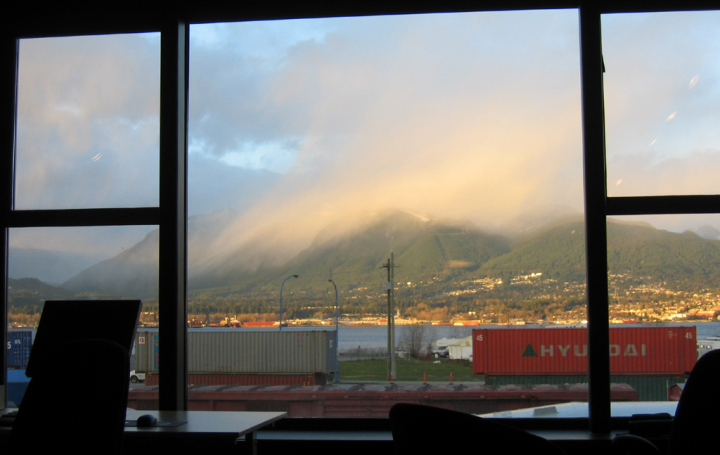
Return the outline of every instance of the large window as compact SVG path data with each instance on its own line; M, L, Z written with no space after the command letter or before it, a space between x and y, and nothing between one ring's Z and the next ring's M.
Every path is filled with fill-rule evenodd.
M525 325L582 323L586 318L584 289L581 124L577 10L555 10L337 18L191 25L190 32L189 127L189 314L210 327L252 333L260 324L280 338L283 331L329 331L332 338L339 312L338 348L341 361L305 373L326 374L331 382L354 383L395 380L421 386L425 380L479 385L485 380L483 368L472 374L471 330L480 326L503 330ZM217 381L238 382L230 358L213 369L193 370L194 355L208 356L194 347L197 332L189 333L191 382ZM394 349L401 358L387 369L388 333L387 262L392 253L395 331ZM349 399L345 416L371 416L372 400ZM293 379L268 373L295 373L293 364L286 371L269 364L259 383ZM221 331L203 349L223 348L231 334ZM286 349L282 346L260 355L277 357ZM340 309L335 309L335 290L330 280L337 286Z
M167 348L159 365L162 408L185 407L193 352L202 342L187 336L189 363L184 365L184 332L199 333L257 326L292 333L301 349L299 325L312 324L325 334L338 319L347 325L380 324L380 328L341 328L333 347L348 358L387 355L387 288L394 292L395 345L410 356L422 351L441 355L440 338L465 338L468 330L430 324L589 324L596 334L607 334L608 318L628 322L664 313L667 301L682 315L712 304L716 222L695 215L716 212L712 175L718 141L714 129L716 14L708 13L607 14L586 10L550 10L383 16L384 10L350 11L371 16L322 19L248 20L238 12L194 14L181 24L153 23L153 17L107 20L108 32L163 30L159 33L38 38L104 32L92 12L82 12L83 20L54 21L45 32L21 20L3 46L3 170L2 204L8 289L24 274L65 293L104 261L114 265L141 249L153 257L105 288L86 280L78 293L134 297L134 287L142 288L149 326L159 322ZM589 352L593 430L609 429L609 409L606 338L596 338ZM14 293L9 292L4 311L9 324L32 325L34 317L12 317ZM341 364L339 381L367 378L370 368L344 372ZM25 257L45 258L62 256L64 267L44 258L25 267ZM365 350L359 330L377 330ZM399 361L394 380L412 376ZM380 359L379 381L387 381L387 361ZM338 369L327 362L326 383ZM666 245L681 245L679 254L669 254ZM694 247L703 257L687 258Z
M626 206L614 213L627 216L607 218L607 250L611 322L660 323L670 331L682 326L694 328L683 337L692 340L714 336L720 326L716 320L719 313L717 273L720 260L717 230L719 215L697 214L716 210L691 198L682 199L679 204L660 199L657 207L648 212L642 197L717 194L717 183L714 175L720 155L720 139L714 126L717 122L718 76L716 39L720 18L717 12L676 12L672 13L610 14L602 15L607 152L607 194L611 197L625 197ZM667 368L666 375L656 375L664 390L683 379L683 372L689 365L684 368ZM695 358L698 341L692 341L683 355ZM674 358L674 366L682 362L669 348L665 354L666 359ZM639 388L653 387L646 380ZM610 213L618 208L610 204Z
M46 300L84 299L95 300L131 298L142 299L146 305L158 304L158 225L146 216L146 209L159 206L159 33L20 39L17 46L16 143L14 168L7 181L12 187L11 211L5 214L11 228L7 230L6 315L12 373L8 391L8 400L19 405L28 379L24 373L34 332ZM108 324L98 301L97 324ZM79 326L67 330L83 330Z

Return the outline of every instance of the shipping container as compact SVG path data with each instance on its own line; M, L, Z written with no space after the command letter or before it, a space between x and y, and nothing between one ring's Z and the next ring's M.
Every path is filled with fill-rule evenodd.
M638 392L639 401L668 401L668 389L674 384L685 381L685 375L648 375L637 374L633 375L611 375L610 382L627 384ZM576 384L587 384L589 379L587 375L486 375L485 380L486 385L503 386L511 384L526 385L532 385L549 384L553 385Z
M29 329L9 329L7 333L7 368L17 370L25 370L30 354L34 337L34 331Z
M191 329L187 332L188 373L201 375L210 374L292 374L297 375L334 374L336 368L337 336L336 331L296 331L292 330L280 331L244 331L240 329L217 330ZM161 356L158 330L138 330L135 340L135 370L149 374L158 373Z
M22 401L22 399L29 384L30 379L25 374L25 370L7 370L7 398L9 407L16 407L20 405Z
M252 321L250 322L246 322L242 323L242 327L250 328L275 327L279 327L279 322L277 321ZM283 324L283 326L287 327L287 324Z
M473 369L475 374L498 375L562 375L587 373L587 328L523 328L519 329L483 329L473 330ZM696 330L694 326L633 327L609 328L610 370L612 374L643 374L676 375L689 374L697 359Z

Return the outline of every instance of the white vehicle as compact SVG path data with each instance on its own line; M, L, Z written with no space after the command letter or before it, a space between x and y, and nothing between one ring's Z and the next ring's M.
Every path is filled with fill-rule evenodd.
M133 371L130 371L130 382L134 383L141 382L145 382L146 377L146 373L138 373L137 374L135 370L131 370Z
M697 343L698 347L698 359L703 355L711 350L720 349L720 337L716 336L710 336L703 339L698 339Z

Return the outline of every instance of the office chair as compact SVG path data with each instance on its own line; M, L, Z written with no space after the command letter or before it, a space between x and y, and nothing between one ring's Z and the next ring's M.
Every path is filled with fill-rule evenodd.
M706 453L710 447L717 449L717 433L720 423L718 412L720 408L720 390L718 386L720 379L720 350L713 350L702 356L695 365L687 381L679 400L675 416L671 424L667 450L669 455L680 454L684 455ZM613 454L658 454L662 451L649 441L636 435L629 434L616 436L611 444Z
M480 453L508 455L512 454L555 455L564 453L559 447L547 440L518 429L507 426L489 419L451 410L421 405L400 403L393 406L390 412L390 420L394 446L397 455L435 455L445 453Z
M19 409L11 432L9 453L51 453L67 451L75 455L96 454L118 454L121 448L127 404L129 384L129 358L127 350L111 340L89 339L61 344L44 355L41 362L36 362L36 368Z

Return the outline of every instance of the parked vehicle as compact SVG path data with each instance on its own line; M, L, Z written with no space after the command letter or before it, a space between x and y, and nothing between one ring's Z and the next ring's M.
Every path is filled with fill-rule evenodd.
M130 370L130 382L132 383L145 382L146 378L146 373L145 373L136 372L136 370L132 370L131 372Z
M432 352L433 357L437 359L440 358L448 358L449 354L448 346L438 346L438 348Z

